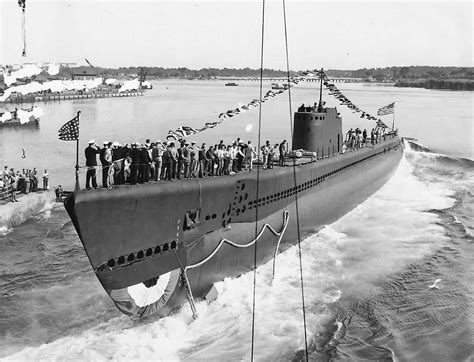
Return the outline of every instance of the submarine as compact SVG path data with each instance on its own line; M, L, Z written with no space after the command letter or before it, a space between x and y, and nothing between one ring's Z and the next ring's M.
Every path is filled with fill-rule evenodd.
M79 190L72 193L64 200L65 207L72 221L95 273L103 287L119 310L129 316L144 317L152 314L163 317L188 301L196 317L195 300L216 298L215 283L229 277L236 277L254 269L254 257L257 267L276 258L279 253L298 243L298 231L302 239L338 219L363 202L381 187L394 173L403 155L404 145L402 139L395 130L352 152L343 152L342 120L336 108L326 107L320 97L318 106L298 108L293 117L292 155L297 150L304 150L302 157L288 157L284 165L264 170L259 164L251 171L244 171L231 175L135 185L118 185L111 189Z

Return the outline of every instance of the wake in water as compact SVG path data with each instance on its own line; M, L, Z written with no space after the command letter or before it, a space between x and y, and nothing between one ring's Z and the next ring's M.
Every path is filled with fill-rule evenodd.
M462 319L469 321L469 301L462 299L468 294L461 289L470 287L460 278L467 263L451 274L446 272L447 266L465 245L458 240L472 240L472 225L468 215L472 210L472 161L412 150L408 147L396 173L382 189L350 213L302 242L306 313L311 359L419 359L430 355L417 345L426 336L435 335L443 343L447 343L438 334L440 321L451 323L461 331L455 335L459 346L466 348L466 324L462 325ZM73 297L67 299L70 322L63 335L55 335L49 340L30 343L36 338L20 338L15 352L6 358L14 360L47 359L127 360L131 359L152 360L245 360L250 359L252 307L252 272L232 280L227 279L217 285L220 294L214 303L198 302L197 307L200 317L194 321L189 306L185 305L174 315L161 319L132 320L118 314L100 288L92 273L82 272L88 275L82 282L76 272L72 288L62 283L50 287L58 289L58 293L73 293ZM258 269L257 280L255 359L260 360L298 360L305 357L301 350L304 345L298 258L297 248L293 247L278 255L273 283L271 262ZM54 308L37 300L35 307L52 319L50 329L58 328ZM102 317L95 320L86 315L95 309L94 300L100 300ZM73 233L72 227L62 223L57 228L63 237ZM437 279L443 280L443 287L435 292L427 287ZM49 216L39 221L45 223L51 222L56 211L52 210ZM85 310L80 295L86 295L89 304ZM456 300L456 306L448 308L449 298ZM460 243L453 246L453 240Z

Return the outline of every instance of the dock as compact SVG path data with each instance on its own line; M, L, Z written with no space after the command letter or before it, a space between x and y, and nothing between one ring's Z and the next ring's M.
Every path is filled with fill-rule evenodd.
M67 94L53 94L49 95L41 94L33 94L25 95L17 94L13 95L3 102L0 102L0 104L10 104L33 103L40 102L61 101L65 100L88 99L104 98L115 97L119 98L122 97L129 97L142 96L144 92L138 91L133 91L131 92L91 92L84 94L75 93Z

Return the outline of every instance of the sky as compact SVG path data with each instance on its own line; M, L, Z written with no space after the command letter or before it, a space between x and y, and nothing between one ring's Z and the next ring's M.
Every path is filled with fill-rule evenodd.
M16 0L0 0L0 65L28 62L70 62L85 64L85 57L94 65L104 67L138 66L185 67L196 69L209 67L222 68L260 68L262 14L262 1L221 0L217 1L156 1L26 0L26 26L27 58L21 57L22 45L21 11ZM394 66L425 65L436 66L473 66L473 1L344 1L340 0L324 1L286 0L286 10L290 68L296 70L321 68L338 69L355 69ZM286 69L286 65L282 0L266 0L265 10L264 68Z

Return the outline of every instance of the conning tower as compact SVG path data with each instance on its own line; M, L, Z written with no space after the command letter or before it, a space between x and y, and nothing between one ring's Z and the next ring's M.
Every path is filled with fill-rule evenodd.
M305 107L303 104L294 115L294 130L292 144L293 150L300 149L315 152L320 156L324 156L328 154L337 153L341 151L343 141L342 132L342 120L339 116L336 108L325 108L321 104L317 107Z
M323 157L326 155L338 153L341 151L343 141L342 130L342 120L335 107L331 108L324 107L325 102L322 101L322 90L323 80L325 76L323 69L319 72L320 78L320 83L319 104L312 107L300 106L294 116L292 146L293 150L301 149L317 153L318 157Z

